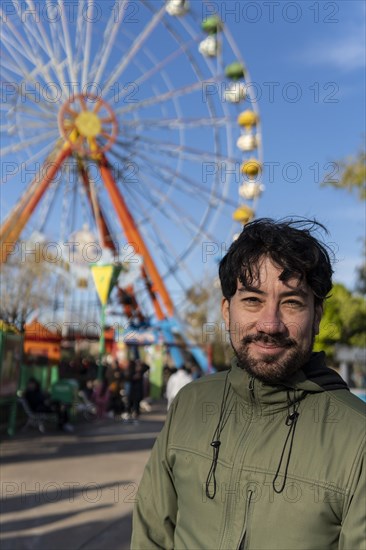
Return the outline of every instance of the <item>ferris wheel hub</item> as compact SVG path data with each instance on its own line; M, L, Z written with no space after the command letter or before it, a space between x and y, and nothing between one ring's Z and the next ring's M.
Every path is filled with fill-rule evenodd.
M92 157L99 154L104 153L111 148L115 141L118 133L118 126L116 117L114 112L107 102L97 96L89 94L76 94L67 100L60 109L58 121L61 135L70 146L72 150L83 156L87 156Z
M102 124L98 116L94 113L90 111L82 111L75 119L75 125L80 135L88 138L92 138L98 136L102 129Z

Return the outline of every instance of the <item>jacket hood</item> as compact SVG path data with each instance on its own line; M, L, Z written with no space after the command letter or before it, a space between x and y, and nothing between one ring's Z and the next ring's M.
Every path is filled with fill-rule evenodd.
M325 352L320 352L318 353L313 353L311 359L302 369L306 379L320 387L322 391L331 391L343 389L349 390L349 387L339 374L332 369L327 367L325 361Z

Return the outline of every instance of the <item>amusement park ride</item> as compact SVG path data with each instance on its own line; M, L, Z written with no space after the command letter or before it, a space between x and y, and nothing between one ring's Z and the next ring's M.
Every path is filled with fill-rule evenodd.
M3 14L3 71L7 101L3 127L8 136L3 152L6 186L11 178L17 195L0 229L1 263L8 261L29 225L39 232L57 234L57 242L67 241L71 233L85 224L93 228L97 243L116 263L120 262L121 242L129 243L140 260L138 282L124 284L123 272L118 281L118 295L125 317L136 327L149 323L160 330L177 367L184 363L180 347L175 344L174 331L185 332L179 320L179 308L170 295L185 274L204 242L224 241L231 230L228 218L244 224L255 216L256 204L264 188L259 179L262 163L258 106L251 96L250 78L228 29L215 13L202 18L206 3L171 0L164 2L117 2L103 27L101 10L107 3L75 2L74 18L66 9L66 3L32 2L14 3L14 10ZM232 185L232 166L239 167L239 196L247 202L238 205ZM191 350L201 367L206 370L207 362L201 348L192 346ZM125 172L137 171L140 179L131 185ZM242 156L238 161L231 144L234 138ZM20 169L14 169L15 154L20 158ZM23 179L30 180L25 191L19 185ZM153 308L145 307L147 295ZM229 175L223 179L223 166ZM138 91L142 97L133 100ZM139 13L134 19L136 5ZM194 13L199 5L201 13Z

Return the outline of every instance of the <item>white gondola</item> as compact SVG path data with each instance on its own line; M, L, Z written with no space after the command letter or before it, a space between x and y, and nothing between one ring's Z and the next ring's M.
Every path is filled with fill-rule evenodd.
M226 88L224 92L224 98L226 102L233 103L239 103L245 100L247 96L247 90L246 85L240 82L234 82L229 84Z
M249 134L244 134L239 137L236 143L238 148L243 151L251 151L257 148L259 143L259 140L257 135L252 134L248 133Z
M188 12L189 8L189 2L186 0L168 0L166 4L166 11L169 15L174 16L182 16L186 14Z
M251 181L244 183L239 187L239 195L244 198L248 200L252 200L260 197L260 196L264 190L264 185L260 183Z
M216 57L217 55L220 51L220 46L218 41L216 35L209 35L207 38L202 41L199 45L199 52L206 57Z

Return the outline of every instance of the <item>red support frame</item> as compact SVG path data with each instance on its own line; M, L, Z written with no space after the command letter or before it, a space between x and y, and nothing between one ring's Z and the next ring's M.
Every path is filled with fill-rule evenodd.
M144 261L143 275L148 286L148 288L155 310L158 319L161 320L166 317L173 317L174 307L169 294L138 228L114 180L107 160L104 154L100 155L100 167L101 175L126 237L130 245L132 245L136 252L142 256ZM163 311L157 295L161 297L166 310L166 316Z
M99 167L105 185L127 240L134 248L136 253L142 256L144 263L141 272L154 307L156 316L159 320L173 316L174 307L169 294L140 232L115 182L105 155L101 153ZM65 144L53 160L50 156L44 163L42 169L45 174L43 178L39 183L34 179L29 188L0 230L1 263L6 262L8 256L13 251L23 229L52 181L55 177L62 164L72 151L69 144ZM81 177L87 193L88 198L91 203L98 228L102 238L103 245L108 247L113 251L117 250L112 239L105 219L99 205L96 212L91 195L90 184L87 173L84 166L79 167ZM158 301L160 296L162 304ZM162 305L166 308L164 313Z
M13 211L11 215L5 222L1 228L0 233L0 239L1 253L0 264L6 262L8 256L14 249L15 245L18 240L23 229L27 223L30 217L40 201L48 187L54 178L65 159L71 154L71 147L66 143L57 154L54 160L50 156L42 166L42 170L45 174L43 178L38 184L37 180L37 175L29 187L35 186L34 193L25 193L22 198Z

